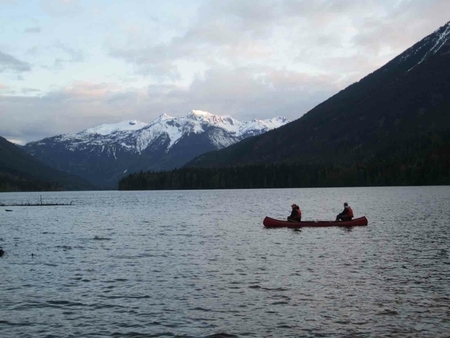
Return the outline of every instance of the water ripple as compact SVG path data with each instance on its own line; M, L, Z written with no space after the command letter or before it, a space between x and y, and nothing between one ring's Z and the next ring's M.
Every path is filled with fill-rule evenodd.
M74 200L80 199L84 202L69 209L22 208L21 213L2 213L0 238L3 249L9 253L0 259L3 277L0 281L0 335L7 337L340 337L445 337L450 331L450 261L448 243L450 236L450 187L399 188L281 189L225 191L120 192L85 192L57 193ZM330 228L293 230L287 229L271 230L262 228L262 216L268 213L285 218L286 208L292 200L299 200L307 218L326 219L340 211L335 201L349 200L357 212L366 213L370 226L350 229ZM23 194L1 194L0 198L22 198ZM417 211L422 205L427 211L426 216Z

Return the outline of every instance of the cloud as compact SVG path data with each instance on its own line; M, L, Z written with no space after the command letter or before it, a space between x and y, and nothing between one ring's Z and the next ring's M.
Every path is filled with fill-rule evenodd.
M382 14L377 17L365 16L357 22L357 32L354 36L353 40L353 44L363 50L378 54L383 53L383 50L391 49L393 54L398 52L395 47L402 46L401 51L412 45L443 25L449 20L448 15L450 11L450 2L446 1L434 0L424 2L420 0L412 0L408 1L391 2L391 6L386 6L391 10L385 10Z
M141 88L133 88L106 83L77 82L72 85L39 97L19 96L0 96L0 119L8 117L9 125L0 125L0 135L10 139L21 139L28 142L63 133L75 132L104 123L113 123L128 119L136 119L149 123L164 112L174 116L181 116L193 109L200 108L216 114L227 114L242 120L269 118L279 115L295 119L319 103L338 90L326 76L312 76L295 72L258 68L229 69L225 67L211 69L195 79L189 86L167 85L151 85Z
M288 116L293 119L298 118L330 95L338 90L326 76L312 76L307 74L261 67L255 68L251 67L231 70L225 69L212 69L207 71L204 77L195 79L188 91L189 103L193 106L221 114L227 114L248 120L256 118L268 118L277 115Z
M82 51L81 50L77 50L73 48L68 47L64 44L59 41L54 44L53 48L54 48L61 51L67 55L69 56L70 63L71 62L81 62L84 60Z
M48 70L55 72L61 71L69 66L69 65L77 63L83 63L85 60L86 62L83 50L69 47L68 45L60 41L56 41L49 45L34 45L27 48L25 52L25 55L42 63L41 67Z
M11 55L4 53L0 51L0 73L7 71L10 71L18 73L26 72L31 71L31 67L29 63L21 61Z
M20 139L27 142L41 139L45 137L71 132L77 132L87 128L113 120L117 122L127 118L121 105L111 105L107 101L116 95L116 87L105 84L77 83L70 87L41 96L0 96L0 120L8 120L8 125L0 124L0 135L8 139Z
M147 41L144 37L150 33L137 29L126 32L126 38L121 44L111 47L109 55L134 66L136 73L146 77L153 76L162 81L176 81L183 77L183 64L188 63L195 64L200 73L218 65L242 67L252 64L269 66L275 69L289 68L300 70L306 68L335 74L342 80L355 81L364 76L364 72L374 70L423 37L423 30L431 32L436 24L435 18L442 17L442 24L446 22L445 16L450 10L450 3L439 0L424 2L420 0L402 0L394 2L387 0L371 0L360 2L345 0L298 1L288 0L262 0L255 4L240 0L204 1L184 31L179 31L163 41L156 39L149 35ZM363 57L367 58L367 64L352 76L339 76L345 70L340 68L341 62L323 62L327 58L333 58L337 61L348 60L343 62L344 68L354 60L361 62ZM423 19L421 13L426 13L427 17Z
M31 27L24 30L24 32L28 34L39 33L41 33L41 28L39 27Z
M68 17L80 14L82 11L82 7L79 0L41 0L41 5L43 10L50 15L56 17Z
M175 64L176 57L168 55L169 49L164 46L157 46L153 47L149 47L144 49L117 49L109 51L109 55L115 57L122 59L129 63L135 65L139 74L144 76L149 75L155 76L160 79L166 80L164 79L174 80L178 79L180 75L176 63Z
M16 56L0 52L0 71L27 75L27 81L3 82L0 93L0 118L9 124L0 125L0 134L9 132L15 139L23 138L28 141L67 132L76 132L99 124L116 122L129 118L149 122L163 112L179 117L192 109L202 109L217 114L229 114L238 119L245 120L282 115L294 120L335 93L380 67L449 20L450 2L441 0L368 0L364 1L348 0L262 0L254 2L240 0L143 2L130 0L124 10L120 1L103 6L100 2L93 7L85 2L70 0L42 0L41 5L44 15L17 27L21 37L22 55L12 39L3 45ZM48 28L56 25L62 29L62 35ZM37 34L40 26L47 34ZM32 65L21 60L34 60ZM62 39L63 34L74 39Z
M49 48L54 50L54 57L53 64L45 66L44 67L54 71L58 71L64 69L68 64L79 63L84 62L84 57L82 51L67 47L67 46L59 41L55 43Z
M148 34L140 30L126 31L126 43L110 48L110 56L118 58L128 63L136 66L137 72L143 75L152 75L162 79L169 78L176 80L179 76L180 68L179 63L184 61L202 63L207 65L216 64L216 60L222 61L249 57L263 59L271 54L271 48L261 41L265 37L269 36L272 29L271 25L264 22L265 18L274 19L274 15L271 11L270 1L261 1L255 6L235 1L226 1L222 2L206 2L206 5L199 10L198 16L194 23L184 31L172 36L168 41L143 42L142 36ZM133 33L142 37L140 38L134 37ZM245 13L237 16L236 12ZM148 41L155 41L149 36ZM249 18L241 17L248 14Z

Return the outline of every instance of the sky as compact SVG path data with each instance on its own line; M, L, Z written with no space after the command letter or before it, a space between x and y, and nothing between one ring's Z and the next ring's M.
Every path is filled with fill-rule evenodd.
M218 115L229 115L241 121L282 116L295 120L331 96L379 68L399 54L450 21L450 0L157 0L0 0L0 136L20 144L66 133L76 132L103 124L115 123L127 120L137 120L148 123L164 113L178 118L193 110L203 110Z

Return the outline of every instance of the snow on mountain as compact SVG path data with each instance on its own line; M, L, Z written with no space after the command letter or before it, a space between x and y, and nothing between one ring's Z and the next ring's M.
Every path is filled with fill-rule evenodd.
M69 133L56 136L39 141L36 142L39 144L44 145L48 139L52 139L56 141L68 143L68 149L73 150L88 145L100 145L112 142L117 142L118 140L127 136L131 133L140 130L149 124L135 120L127 120L112 124L104 124L81 131L77 133ZM127 144L123 144L124 147L131 147Z
M142 129L139 134L137 145L137 150L141 151L147 147L154 139L163 133L167 134L170 142L166 150L166 152L183 137L192 133L197 134L206 132L208 128L213 127L220 128L224 132L216 132L210 135L211 140L218 149L228 146L246 137L260 134L269 130L277 128L289 122L286 118L281 117L265 120L257 120L242 122L235 119L228 115L221 116L212 114L208 112L199 110L193 110L183 117L175 118L164 114L152 123Z
M220 127L230 132L235 133L239 131L239 127L242 123L228 115L218 116L205 111L197 110L193 110L184 117L188 119L197 121L201 123L206 123L215 126Z
M429 55L435 54L446 44L447 44L450 38L450 22L446 24L446 25L435 31L435 35L434 39L430 42L433 44L432 46L422 59L420 60L418 64L422 63Z
M260 134L269 130L277 128L289 122L285 117L278 117L265 120L239 121L228 115L218 116L202 110L193 110L182 117L172 117L164 113L150 123L133 120L128 120L113 124L104 124L75 133L66 134L55 137L62 141L70 143L68 149L74 151L78 148L85 148L86 146L116 144L123 148L140 153L161 137L168 139L169 143L165 150L166 154L183 137L193 134L205 133L209 128L220 128L222 132L211 132L210 139L217 149L221 149L239 141L246 137Z
M410 71L419 65L425 60L441 51L444 46L448 46L450 43L450 21L443 26L439 28L431 34L415 44L400 55L392 61L397 64L409 60L415 60L413 65L407 70ZM419 57L417 60L414 58Z
M207 152L220 149L238 142L247 137L254 136L288 123L287 119L281 117L265 120L257 120L242 122L227 115L221 116L198 110L194 110L181 117L176 118L165 114L160 115L157 119L149 123L132 120L128 120L113 124L105 124L84 130L80 132L60 135L29 143L24 146L24 150L44 162L56 168L81 176L96 185L104 187L115 187L119 179L127 173L137 172L141 170L168 170L180 167L197 156Z
M250 134L257 132L259 133L266 132L270 130L275 129L291 121L284 117L279 116L271 119L261 120L254 120L242 123L239 129L239 135L242 136Z
M105 135L111 134L115 132L126 131L133 131L141 129L149 124L139 121L135 120L128 120L126 121L122 121L118 123L112 124L105 124L95 127L87 129L84 132L88 134L92 134Z

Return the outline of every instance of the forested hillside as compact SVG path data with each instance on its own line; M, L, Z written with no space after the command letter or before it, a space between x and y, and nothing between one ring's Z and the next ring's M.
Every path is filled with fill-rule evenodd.
M130 175L122 179L119 183L119 190L205 189L258 188L327 187L359 186L446 185L450 185L450 146L438 140L423 139L420 152L410 152L405 156L399 157L393 156L387 157L380 153L372 161L361 163L357 162L351 165L298 164L300 163L260 164L219 168L184 168L163 172L142 172ZM400 148L400 153L407 150ZM419 149L416 144L413 149Z
M27 154L17 146L0 136L0 191L38 191L61 190L86 190L94 188L90 184L76 176L67 174L51 168Z

